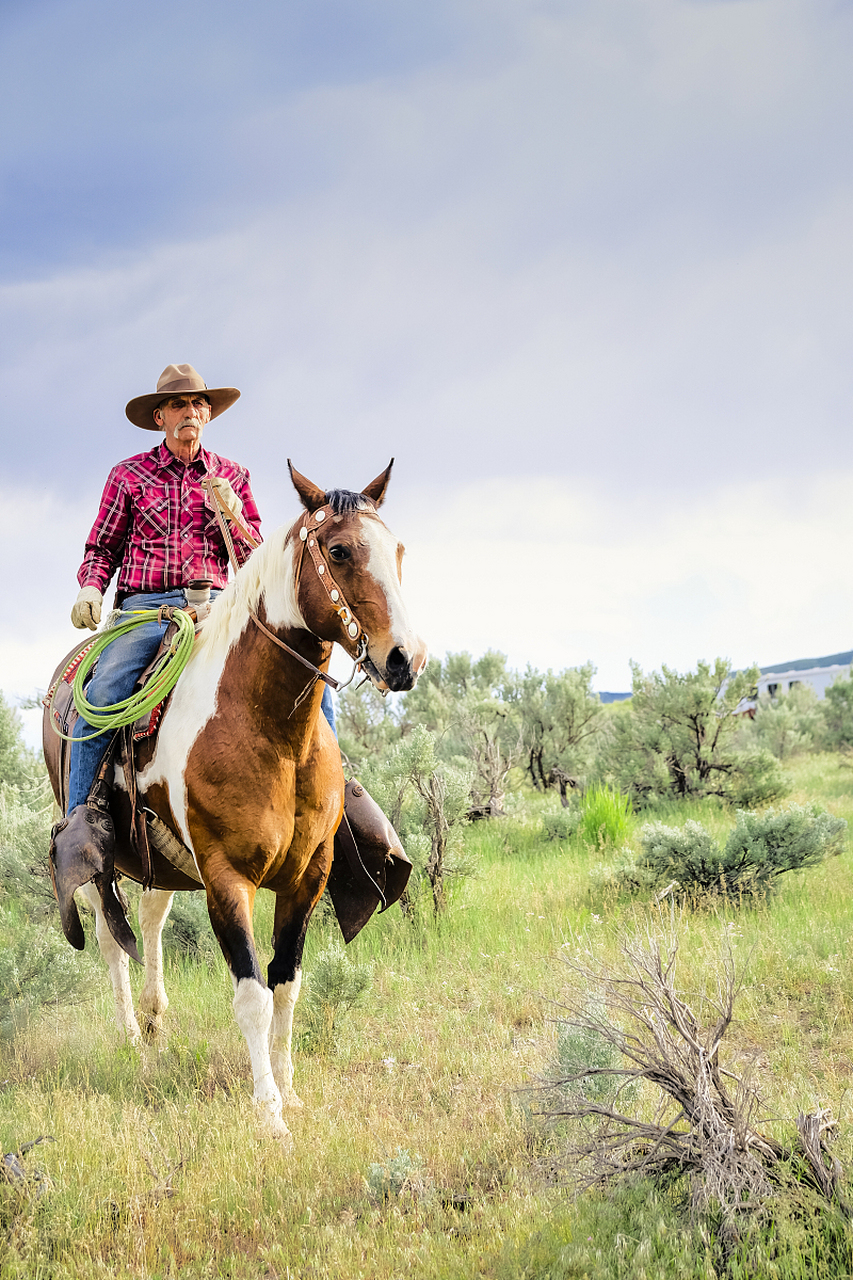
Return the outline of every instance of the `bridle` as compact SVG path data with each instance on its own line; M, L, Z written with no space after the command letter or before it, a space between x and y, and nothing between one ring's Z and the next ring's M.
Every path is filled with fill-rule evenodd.
M338 616L347 638L355 646L354 667L348 680L341 682L321 670L281 639L260 620L254 610L249 608L249 616L262 633L313 673L310 681L296 699L290 715L295 711L309 693L319 678L337 692L349 686L367 656L369 638L348 604L342 590L335 580L314 534L333 513L325 505L312 512L306 512L299 530L300 552L296 568L294 588L298 600L299 584L306 548L334 613ZM203 477L200 483L211 499L232 567L236 574L238 567L231 534L228 525L228 518L238 524L243 537L254 550L260 545L253 537L242 521L226 508L211 477Z

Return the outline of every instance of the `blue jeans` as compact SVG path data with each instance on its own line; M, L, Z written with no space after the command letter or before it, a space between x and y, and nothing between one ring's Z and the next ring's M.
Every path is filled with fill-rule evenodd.
M112 641L101 655L86 691L86 697L93 706L104 707L121 701L131 696L139 677L155 656L168 623L159 624L154 620L137 627ZM75 723L71 751L68 812L86 801L113 734L108 730L86 740L80 740L94 728L80 716ZM156 609L163 605L183 607L187 604L183 589L160 593L147 593L128 596L122 604L122 613L142 609ZM329 686L324 684L322 711L336 735L335 714ZM215 588L211 593L212 598L219 594Z

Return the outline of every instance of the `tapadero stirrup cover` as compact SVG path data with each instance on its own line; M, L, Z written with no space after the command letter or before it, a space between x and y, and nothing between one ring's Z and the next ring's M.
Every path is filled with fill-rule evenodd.
M394 829L380 808L359 782L350 779L345 788L344 813L334 841L334 859L328 882L328 889L345 942L350 942L364 926L378 907L383 911L402 897L413 868Z

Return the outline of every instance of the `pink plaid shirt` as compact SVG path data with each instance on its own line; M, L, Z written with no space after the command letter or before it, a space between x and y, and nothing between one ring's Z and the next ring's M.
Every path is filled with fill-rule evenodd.
M241 517L256 540L260 542L260 518L250 487L248 470L201 447L193 462L184 466L163 443L149 451L125 460L111 470L105 486L98 515L86 544L86 553L77 577L81 587L93 585L103 593L118 568L117 593L121 596L142 592L162 592L188 585L192 580L206 579L219 588L227 582L228 557L213 507L199 480L205 475L225 477L243 502ZM232 525L235 555L241 565L252 550L237 528Z

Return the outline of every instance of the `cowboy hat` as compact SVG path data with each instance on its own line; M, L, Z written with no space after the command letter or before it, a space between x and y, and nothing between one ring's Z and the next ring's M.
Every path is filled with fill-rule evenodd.
M163 430L153 419L153 412L160 403L172 396L203 392L210 401L212 420L233 405L240 396L240 391L232 387L209 389L197 371L189 364L169 364L158 380L156 392L134 398L127 404L125 412L128 419L140 428L154 430Z

